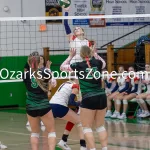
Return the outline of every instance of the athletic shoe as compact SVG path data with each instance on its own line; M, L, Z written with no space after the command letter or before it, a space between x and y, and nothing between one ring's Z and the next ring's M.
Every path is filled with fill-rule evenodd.
M80 106L77 113L77 115L80 115Z
M41 130L44 132L46 128L44 125L42 127L41 125Z
M26 128L29 132L31 132L31 128L30 125L27 125Z
M66 144L67 143L62 140L60 140L60 141L57 145L58 147L64 150L71 150L71 148Z
M143 118L147 118L146 117L150 116L150 113L148 112L143 113L145 114L139 115Z
M122 119L121 120L128 118L127 117L125 113L122 113L119 117L118 115L118 119Z
M26 126L30 126L29 121L26 123Z
M114 112L112 116L110 117L113 119L117 118L121 115L120 114L119 112Z
M144 114L145 114L145 111L143 109L142 112L137 116L140 117Z
M82 146L81 145L80 150L87 150L87 148Z
M105 118L108 118L112 116L112 112L111 111L107 111L106 115L105 113Z
M7 149L7 146L2 144L0 141L0 149Z
M44 126L43 122L41 120L41 126Z

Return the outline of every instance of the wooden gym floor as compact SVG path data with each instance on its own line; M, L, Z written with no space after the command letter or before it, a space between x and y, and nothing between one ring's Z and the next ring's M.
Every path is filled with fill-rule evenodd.
M133 119L129 119L125 121L106 119L106 127L109 135L108 142L108 146L109 150L150 150L150 119L141 120ZM24 109L17 109L15 110L0 110L0 139L4 144L8 146L8 150L31 150L29 139L30 133L26 128L26 124L27 120L26 116L25 111ZM76 128L74 128L69 137L68 145L73 149L71 150L79 150L79 139L77 133ZM62 135L65 125L65 121L60 120L56 119L56 123L57 141L58 139L58 142ZM41 132L40 142L40 146L41 150L47 150L47 147L45 133ZM101 150L101 147L97 140L96 134L94 133L96 138L97 148L97 150ZM56 148L56 150L61 150L58 148Z

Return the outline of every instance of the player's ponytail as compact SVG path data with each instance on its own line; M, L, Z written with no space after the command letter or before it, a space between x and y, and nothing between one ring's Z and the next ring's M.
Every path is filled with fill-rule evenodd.
M90 61L89 61L92 56L92 52L90 48L87 46L82 46L80 50L80 55L83 60L86 60L88 67L91 68L90 63Z
M90 59L92 56L92 50L87 46L82 46L80 51L80 55L82 59L86 60L87 65L90 69L91 68ZM91 72L91 74L96 81L97 79L95 77L93 72Z
M46 81L42 78L41 79L38 73L39 69L40 57L39 55L36 56L29 56L28 58L28 62L31 69L31 72L36 72L34 73L35 77L35 78L39 86L44 92L48 92L48 87L49 83L48 82L44 82ZM42 76L43 78L43 74L41 74Z

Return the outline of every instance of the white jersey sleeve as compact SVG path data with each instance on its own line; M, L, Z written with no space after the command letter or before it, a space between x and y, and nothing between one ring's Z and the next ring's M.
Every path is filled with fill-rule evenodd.
M90 43L87 39L81 40L74 36L73 36L72 40L70 42L70 48L75 48L76 50L76 54L72 59L70 63L71 64L76 62L80 62L83 61L81 57L80 56L80 51L81 47L87 45L85 46L90 46Z
M51 97L50 104L57 104L62 105L68 107L68 103L70 96L72 92L72 87L73 83L67 82L66 82L62 84L58 89L52 98Z

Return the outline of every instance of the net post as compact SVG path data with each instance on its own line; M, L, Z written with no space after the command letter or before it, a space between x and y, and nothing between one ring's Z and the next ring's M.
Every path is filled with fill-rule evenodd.
M145 64L149 64L150 62L150 43L145 43Z
M49 47L44 47L43 50L43 54L45 62L47 62L49 59Z
M113 71L114 71L114 64L113 66L114 62L114 48L113 50L114 46L114 45L111 44L107 46L107 69L109 73Z

